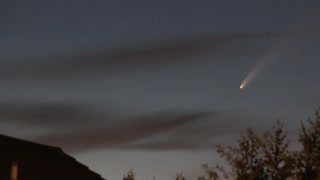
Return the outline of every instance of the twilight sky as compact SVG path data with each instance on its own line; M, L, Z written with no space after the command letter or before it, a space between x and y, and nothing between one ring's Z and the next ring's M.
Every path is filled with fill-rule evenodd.
M217 144L232 144L239 135L240 131L250 126L258 130L264 130L277 119L282 119L290 133L295 133L301 120L311 117L314 110L320 107L320 50L320 13L316 11L320 4L315 0L176 0L165 1L141 0L137 1L127 0L51 0L0 0L0 82L0 133L60 147L108 179L119 179L131 168L136 172L138 178L151 178L155 176L160 180L173 179L176 173L183 171L190 179L201 175L200 164L220 162L212 147ZM240 84L254 67L256 72L244 89L239 89Z

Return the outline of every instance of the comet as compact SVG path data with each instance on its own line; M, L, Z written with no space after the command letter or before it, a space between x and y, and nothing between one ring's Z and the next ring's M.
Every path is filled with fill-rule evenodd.
M268 51L261 58L246 76L240 85L240 89L243 89L250 83L274 61L276 60L287 59L292 58L290 59L295 59L298 54L301 53L301 49L303 49L303 45L313 42L315 38L313 34L318 33L320 27L318 24L318 20L320 16L318 9L312 9L304 18L303 17L296 27L295 25L292 29L288 34L287 38L282 39L276 44ZM309 21L305 21L306 18Z
M268 67L268 65L274 58L271 57L271 54L270 54L266 56L261 60L257 62L257 63L248 74L244 79L241 84L240 87L240 89L244 89L256 76Z

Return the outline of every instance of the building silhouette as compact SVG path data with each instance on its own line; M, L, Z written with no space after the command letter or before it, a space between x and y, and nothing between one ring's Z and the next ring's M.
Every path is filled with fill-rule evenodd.
M60 148L36 143L18 139L3 135L0 135L0 180L104 180L100 175L92 171L86 166L78 162L72 157L64 153L62 149Z

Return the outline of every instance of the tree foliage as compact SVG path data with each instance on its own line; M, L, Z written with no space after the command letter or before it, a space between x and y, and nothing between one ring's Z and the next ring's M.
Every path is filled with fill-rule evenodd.
M315 121L308 119L307 124L308 122L308 127L304 124L301 125L301 131L299 135L299 141L303 146L303 147L298 157L298 166L297 168L299 172L299 179L320 179L320 117L318 112L315 113L316 119Z
M178 173L176 176L175 180L186 180L186 179L183 174L184 173Z
M316 112L314 121L309 119L307 126L303 124L301 126L301 131L299 135L299 141L302 146L302 150L289 150L289 142L287 139L287 132L284 131L283 125L280 121L276 121L272 127L272 130L259 134L255 133L251 128L247 129L245 133L242 133L236 146L217 146L216 149L219 155L225 159L231 169L230 171L226 171L224 167L217 165L213 167L206 165L203 166L206 175L198 178L198 180L211 180L226 179L249 180L293 180L297 179L306 180L313 180L320 179L320 117L318 112Z
M125 176L124 174L123 180L135 180L135 175L133 171L131 170L129 170Z
M320 180L320 116L317 111L315 114L315 120L308 119L307 124L301 123L301 127L298 141L301 145L301 150L292 150L288 147L290 142L287 138L287 133L284 129L284 125L279 120L274 123L271 130L259 134L255 132L250 128L240 135L236 145L230 146L216 146L216 152L228 163L228 170L224 167L218 164L214 166L210 166L206 164L202 166L205 174L199 177L198 180L218 180L222 179L249 180ZM135 180L135 175L131 169L124 177L123 180ZM178 173L175 178L175 180L186 180L186 177L182 173Z

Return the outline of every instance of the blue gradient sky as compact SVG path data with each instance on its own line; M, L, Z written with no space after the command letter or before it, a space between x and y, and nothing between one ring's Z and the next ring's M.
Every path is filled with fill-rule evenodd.
M165 179L173 178L177 172L183 171L188 177L196 177L202 174L200 167L202 163L212 163L220 161L213 149L214 144L226 144L234 142L240 131L249 126L262 130L279 118L283 121L290 133L296 132L300 121L312 116L313 111L320 106L320 70L319 49L320 15L314 7L320 4L315 0L293 1L265 0L242 0L160 1L142 0L138 1L122 0L113 1L93 0L45 1L47 0L12 1L2 0L0 4L0 82L0 133L60 147L108 179L120 179L126 171L132 168L136 171L138 177ZM244 90L239 89L240 83L257 63L270 56L270 62L264 71L260 72Z

